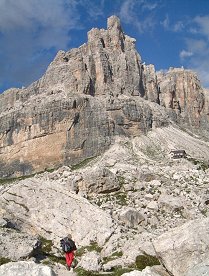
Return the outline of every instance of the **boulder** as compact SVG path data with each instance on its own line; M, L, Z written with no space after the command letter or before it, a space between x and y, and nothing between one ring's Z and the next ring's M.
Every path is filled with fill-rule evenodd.
M201 220L194 220L186 223L179 227L177 227L163 234L154 240L153 244L157 255L161 260L163 264L172 275L177 276L189 275L191 275L193 269L197 270L205 270L206 266L200 265L209 260L209 233L208 229L209 221L209 217Z
M182 200L180 199L182 198L178 198L171 195L166 194L162 194L159 198L158 201L159 207L164 209L168 211L178 211L184 208L184 205Z
M91 271L99 271L101 268L101 259L99 254L95 251L90 251L92 252L87 252L86 254L82 255L81 260L79 262L78 266L83 268L84 270Z
M121 276L169 276L169 274L167 274L165 270L161 268L158 268L158 266L150 267L149 266L147 267L141 271L134 270L134 271L127 273L122 274Z
M94 206L86 199L74 193L69 192L67 185L58 181L50 181L42 179L33 178L24 180L17 183L8 188L3 189L0 198L0 206L8 218L15 222L19 229L24 229L26 233L31 233L42 236L51 241L59 248L59 240L69 233L73 234L73 237L78 245L87 245L92 241L96 242L100 245L104 244L114 230L114 225L111 216L96 206Z
M36 242L37 242L37 238L26 233L22 233L13 229L0 228L0 257L6 258L15 261L26 258L31 256L33 252L33 248Z
M85 191L88 193L107 193L115 191L120 189L120 184L115 174L112 172L107 168L103 167L104 168L100 168L97 166L95 166L90 169L84 170L83 175L83 181L82 181L78 184L79 186L79 190L81 191Z
M27 275L34 276L56 276L56 275L53 270L49 267L44 265L33 263L35 262L29 261L21 261L17 262L11 262L0 266L0 275L5 276L10 276L14 275L19 276Z
M152 210L156 210L157 212L158 208L158 203L156 201L152 201L148 203L147 208L148 209Z
M120 213L120 220L126 225L130 227L134 227L138 226L141 222L145 220L145 216L137 210L133 208L129 207L125 209Z
M189 269L185 275L186 276L205 276L209 275L209 261L207 260L203 262L196 265L190 269Z

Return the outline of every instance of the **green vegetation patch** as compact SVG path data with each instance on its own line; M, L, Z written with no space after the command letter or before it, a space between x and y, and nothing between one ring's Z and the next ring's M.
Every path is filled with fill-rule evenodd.
M77 164L73 165L72 165L71 169L73 170L77 170L86 166L94 159L97 157L95 156L93 157L91 157L84 160Z
M95 242L91 242L89 246L82 247L77 250L76 252L76 256L79 256L77 257L81 256L87 252L95 251L99 253L101 252L102 248L98 246L99 245Z
M57 169L59 168L52 168L50 169L45 169L44 171L40 171L32 174L20 176L21 177L5 178L0 178L0 185L8 184L12 183L16 181L19 181L33 177L36 175L43 174L41 173L48 172L52 172L56 170Z
M80 267L79 267L75 269L75 271L77 274L77 276L97 276L102 275L96 272L88 271L87 271Z
M160 265L160 264L159 260L155 257L147 254L143 255L140 255L136 257L136 262L135 260L136 267L137 269L142 270L146 267L149 266Z
M15 181L17 179L13 178L9 179L5 178L1 178L0 181L0 185L10 184L11 183Z
M52 246L53 244L51 240L48 240L43 237L40 237L40 241L42 242L42 252L47 254L51 252L52 250Z
M118 181L121 187L122 186L125 184L125 178L122 176L118 176Z
M133 270L134 269L130 268L114 267L110 272L107 272L103 273L105 272L98 273L100 272L87 271L80 267L79 267L75 269L75 273L76 272L78 276L99 276L103 275L108 276L120 276L125 273L133 271Z
M50 265L49 266L54 263L59 263L63 265L67 264L66 263L65 257L58 257L53 255L47 254L47 259L45 259L42 263L46 265Z
M122 257L123 254L122 251L118 251L114 252L111 256L105 257L103 259L103 264L108 263L108 262L118 258Z
M201 160L198 160L194 158L190 157L188 157L187 160L191 162L195 165L198 165L197 169L199 170L203 170L204 171L208 169L209 167L209 162Z
M126 193L122 193L120 192L115 194L116 201L119 205L126 206L127 204L127 194Z
M0 265L2 265L12 261L13 260L7 259L9 258L0 257Z

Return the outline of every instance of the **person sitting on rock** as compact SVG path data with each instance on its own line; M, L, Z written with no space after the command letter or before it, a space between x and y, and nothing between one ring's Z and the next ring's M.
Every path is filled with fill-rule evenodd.
M74 267L73 263L75 256L75 255L74 251L78 249L77 248L74 241L72 239L72 235L70 234L69 233L66 237L60 240L60 244L62 248L62 249L65 253L66 264L69 271L72 266L72 268Z

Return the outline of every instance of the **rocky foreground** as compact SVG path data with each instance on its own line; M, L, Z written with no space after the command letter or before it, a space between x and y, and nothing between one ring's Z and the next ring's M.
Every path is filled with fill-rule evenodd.
M209 220L208 216L209 194L209 170L208 166L209 154L209 144L173 126L158 129L140 137L122 139L118 137L115 144L111 146L109 150L93 159L88 159L76 166L64 166L54 171L37 174L32 177L4 183L0 186L0 254L1 258L0 275L91 275L164 276L168 275L181 276L192 276L209 275L208 263L209 255ZM59 244L59 240L68 233L71 233L78 246L76 257L78 263L73 272L67 271ZM187 158L177 159L171 159L170 150L184 148L187 154ZM42 250L37 253L32 249L38 238L42 240ZM21 274L15 274L17 270Z

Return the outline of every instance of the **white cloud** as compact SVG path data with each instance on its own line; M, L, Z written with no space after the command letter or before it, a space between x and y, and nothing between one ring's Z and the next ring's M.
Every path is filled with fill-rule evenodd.
M170 19L168 15L166 15L164 20L159 23L164 27L165 30L173 32L180 32L184 30L185 26L187 23L182 21L178 21L175 23L170 22Z
M0 83L11 83L11 85L16 85L21 84L25 86L41 76L56 53L59 49L67 50L71 39L71 31L83 28L79 10L80 7L86 7L86 0L1 0L0 1ZM90 6L92 14L97 8L95 5L95 9Z
M192 69L197 72L204 87L209 87L209 45L208 41L204 39L190 38L191 39L186 39L186 43L187 49L181 52L182 60L185 64L188 67ZM191 55L189 54L192 53Z
M57 47L57 42L55 39L53 44L51 39L44 40L45 35L49 38L50 35L55 32L59 36L63 37L64 33L66 37L66 40L69 39L68 34L69 30L75 27L78 23L78 18L74 12L76 7L75 1L70 1L68 2L64 0L56 1L58 0L20 0L16 1L10 0L4 0L0 2L0 31L4 36L13 32L17 32L21 30L21 33L27 33L28 36L31 31L31 36L33 36L38 40L43 43L44 41L44 47L50 47L54 46Z
M205 16L198 16L194 18L194 23L196 23L199 28L199 33L206 37L208 40L209 38L209 15Z
M146 9L149 10L153 10L157 8L158 4L157 2L153 2L153 3L146 1L142 1L144 2L142 7L145 11Z
M190 51L188 51L182 50L179 55L182 60L183 60L188 57L190 57L194 54Z
M140 33L144 33L146 31L151 31L154 27L156 23L152 13L151 11L152 11L157 8L157 2L152 2L152 3L145 0L124 0L120 8L120 10L119 15L122 21L128 24L131 24L137 28Z
M184 28L185 27L183 22L182 21L178 21L178 22L174 24L173 28L174 32L179 32L183 30Z
M165 19L159 23L166 29L169 29L170 22L169 17L170 16L166 15Z
M209 87L209 15L205 16L196 16L192 21L191 19L189 24L187 21L187 31L185 41L185 49L181 51L179 55L184 66L188 67L192 69L197 72L204 87Z

